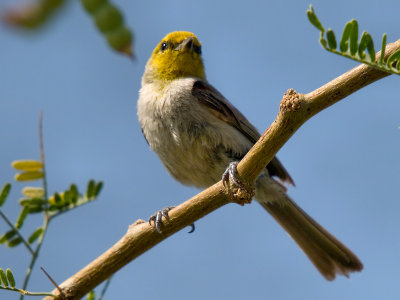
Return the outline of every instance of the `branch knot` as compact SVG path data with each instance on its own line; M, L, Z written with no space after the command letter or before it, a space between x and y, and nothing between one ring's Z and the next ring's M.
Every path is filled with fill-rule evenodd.
M287 90L282 99L280 103L280 111L283 112L296 111L300 109L301 107L301 99L300 94L298 94L295 90L291 89Z

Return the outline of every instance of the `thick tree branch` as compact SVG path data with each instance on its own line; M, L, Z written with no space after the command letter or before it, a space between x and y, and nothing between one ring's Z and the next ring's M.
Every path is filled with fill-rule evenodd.
M159 234L155 229L146 222L140 220L131 226L125 236L107 251L77 273L66 280L60 286L63 291L61 296L58 290L53 290L52 293L58 295L57 299L79 299L96 286L134 259L174 233L191 224L220 207L231 202L232 200L222 183L219 182L170 211L170 219L163 222L163 233ZM298 94L293 89L286 92L280 104L280 110L276 119L249 152L238 165L239 174L244 182L254 182L256 178L278 151L303 123L319 112L354 92L377 80L390 75L366 65L360 65L309 94ZM396 42L388 45L386 49L386 57L400 48L400 39ZM246 193L238 191L239 197L246 197ZM51 297L45 297L46 300L54 299ZM377 59L381 56L378 52Z

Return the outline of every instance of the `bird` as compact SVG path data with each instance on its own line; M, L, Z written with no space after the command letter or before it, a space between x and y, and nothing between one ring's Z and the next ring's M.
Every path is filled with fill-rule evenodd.
M137 113L142 132L151 149L156 153L171 176L184 185L206 188L221 180L222 174L234 174L235 164L243 158L260 137L260 133L233 104L228 101L220 92L207 81L201 52L202 46L196 35L186 31L175 31L166 35L155 47L145 67L137 105ZM287 232L299 246L320 273L329 281L334 280L337 274L348 277L351 272L363 270L363 265L356 255L299 207L287 194L286 185L295 185L293 180L278 158L274 157L255 181L255 199ZM152 217L158 231L163 216L168 218L168 211L173 207L169 207Z

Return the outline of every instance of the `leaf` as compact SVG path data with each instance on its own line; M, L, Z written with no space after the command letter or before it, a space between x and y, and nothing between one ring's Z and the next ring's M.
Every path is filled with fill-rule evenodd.
M43 178L44 175L43 172L39 171L28 171L30 172L19 173L15 175L15 180L18 181L30 181L37 180Z
M323 37L321 34L320 39L319 41L321 45L325 48L327 48L327 42Z
M53 14L56 9L66 2L65 0L38 0L34 1L31 1L28 3L23 4L15 8L10 9L5 11L3 19L9 25L26 29L34 29L39 27L46 23L50 18Z
M9 284L7 278L6 274L2 268L0 268L0 278L3 283L4 286L7 287L8 287Z
M63 197L64 193L58 194L60 193L57 193L57 192L53 194L49 199L49 203L53 205L62 206L63 204Z
M45 193L44 189L41 187L24 187L22 191L22 194L27 197L32 198L40 198L44 197Z
M31 235L28 239L28 243L31 244L35 242L42 234L43 233L43 229L44 228L40 227L36 229Z
M4 234L0 237L0 244L2 244L6 242L15 236L17 232L13 229L9 231Z
M70 192L74 195L79 196L79 194L77 186L75 184L71 184L70 187Z
M336 38L334 33L332 29L329 28L326 33L327 38L329 47L331 49L336 49L337 45Z
M109 3L104 3L95 13L95 22L99 30L104 33L108 31L110 31L120 27L123 25L123 18L121 14L117 8L113 5Z
M106 33L106 38L108 43L113 49L131 56L133 55L131 47L131 44L133 40L133 36L131 32L128 28L124 27L120 27L117 29Z
M10 269L8 267L6 270L6 275L9 283L12 288L15 288L15 280L13 275Z
M41 198L23 198L19 200L19 204L25 206L31 206L47 204L47 201L45 199Z
M132 56L132 48L133 34L124 24L123 16L119 9L113 4L105 0L81 0L82 4L90 15L94 20L99 31L102 32L111 48L122 53Z
M358 54L360 58L360 59L364 60L366 56L365 53L365 49L368 49L369 54L369 58L371 62L375 62L375 51L373 42L372 38L368 32L364 31L361 37L359 45Z
M352 21L348 21L345 26L343 31L342 36L340 43L340 51L343 53L347 52L348 48L348 42L352 29L352 25L353 27Z
M103 185L103 183L104 182L100 181L96 184L95 189L94 196L97 197L98 197L99 194L102 189Z
M105 3L108 1L106 0L81 0L82 4L87 11L91 14L92 14L97 10Z
M322 32L326 31L325 30L317 17L313 9L313 7L311 4L310 7L307 11L307 16L309 20L316 28Z
M94 290L91 290L88 294L87 299L85 300L95 300L95 294Z
M39 161L35 160L17 160L12 162L12 167L18 170L29 171L37 171L43 168L43 163Z
M15 225L16 228L19 229L21 228L29 212L29 207L24 205L19 215Z
M88 183L86 192L86 196L89 200L90 199L94 196L95 192L95 182L94 180L90 180Z
M22 241L22 238L21 237L17 237L13 239L8 242L7 246L11 248L18 246Z
M350 22L352 22L352 29L350 35L350 53L353 57L357 52L358 46L358 22L354 19Z
M27 206L29 209L29 214L38 213L44 211L45 207L41 205L31 205Z
M386 44L387 37L386 33L384 33L382 39L381 52L380 56L381 54L379 61L379 65L383 65L384 63L385 54Z
M397 51L390 55L388 58L386 63L388 67L392 69L396 69L397 70L400 66L400 50L397 50Z
M11 188L11 184L10 183L6 183L3 187L0 193L0 207L4 204L7 197L9 193Z
M64 205L68 205L72 203L71 198L71 192L68 190L64 192L63 197L63 203Z

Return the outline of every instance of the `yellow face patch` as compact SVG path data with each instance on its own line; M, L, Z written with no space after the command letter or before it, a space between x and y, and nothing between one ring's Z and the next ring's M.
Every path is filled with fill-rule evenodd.
M201 45L197 38L193 33L183 31L171 32L163 38L153 51L152 56L149 62L152 69L157 73L158 77L164 80L173 80L182 77L192 76L205 79L204 68L201 56Z

